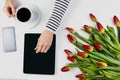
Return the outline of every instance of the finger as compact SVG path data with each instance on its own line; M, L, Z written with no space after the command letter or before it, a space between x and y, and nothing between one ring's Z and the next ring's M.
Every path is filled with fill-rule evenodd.
M47 53L48 49L49 51L50 46L47 46L45 50L44 49L44 53Z
M11 16L9 8L5 8L4 11L9 18Z
M44 53L47 47L48 46L44 45L41 50L41 53Z
M34 50L35 50L35 53L37 51L38 47L36 46Z
M34 50L37 50L38 48L38 42L37 44Z
M12 16L15 16L15 9L14 5L11 6Z
M43 46L43 45L40 44L37 49L36 52L37 53L41 52L41 50Z

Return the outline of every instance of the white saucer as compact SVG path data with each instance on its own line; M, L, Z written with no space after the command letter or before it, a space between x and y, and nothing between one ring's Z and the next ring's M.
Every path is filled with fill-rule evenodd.
M15 24L18 25L31 28L35 27L40 23L41 15L40 9L35 5L30 3L23 3L25 4L20 4L20 6L18 6L18 8L22 6L23 7L27 7L25 8L33 7L31 8L35 10L34 11L37 13L37 17L34 21L30 22L26 21L28 22L22 22L18 20L16 16L15 17ZM16 8L16 10L17 10L17 9Z

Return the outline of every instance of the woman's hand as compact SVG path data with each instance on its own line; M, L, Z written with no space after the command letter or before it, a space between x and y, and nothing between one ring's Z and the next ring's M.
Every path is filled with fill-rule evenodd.
M40 53L46 53L49 49L51 46L53 39L53 32L50 31L45 29L41 34L41 35L38 40L35 50L36 50L36 53L42 52Z
M9 18L10 16L10 18L15 16L15 8L14 1L12 0L6 0L5 6L4 7L4 11L7 15Z

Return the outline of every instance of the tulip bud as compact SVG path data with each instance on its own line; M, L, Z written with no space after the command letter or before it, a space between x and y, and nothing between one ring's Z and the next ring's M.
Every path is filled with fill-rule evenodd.
M84 30L88 32L92 32L92 27L87 25L84 25Z
M97 22L97 18L92 14L90 12L90 17L93 22Z
M93 45L97 50L102 50L101 44L97 42L94 42Z
M100 67L106 67L108 65L104 62L97 62L96 64Z
M120 22L117 16L115 16L113 17L113 21L115 25L115 26L120 27Z
M88 54L84 52L79 52L78 51L77 56L79 56L83 58L87 58L88 56Z
M62 72L66 72L72 69L70 68L72 67L66 66L65 66L62 68L61 69Z
M93 51L93 47L92 47L88 45L82 45L82 46L86 51L91 52Z
M78 61L73 57L67 57L68 60L75 63L76 62Z
M68 33L67 37L70 42L74 44L77 42L76 38L69 34Z
M79 74L75 76L76 78L83 79L85 78L85 75L83 74Z
M75 34L76 32L73 28L67 27L66 28L70 33Z
M66 56L72 57L73 55L73 53L69 50L65 49L64 52L68 55Z
M102 33L106 32L105 31L105 30L101 23L97 22L96 24L97 24L98 31L100 31Z

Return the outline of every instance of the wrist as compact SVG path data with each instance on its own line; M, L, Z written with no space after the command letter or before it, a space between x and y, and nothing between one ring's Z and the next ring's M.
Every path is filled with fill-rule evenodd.
M55 34L53 32L47 29L44 30L44 31L49 34L51 35Z
M13 0L6 0L6 2L13 2Z
M48 31L51 33L55 34L56 32L46 27L46 28L43 30Z

